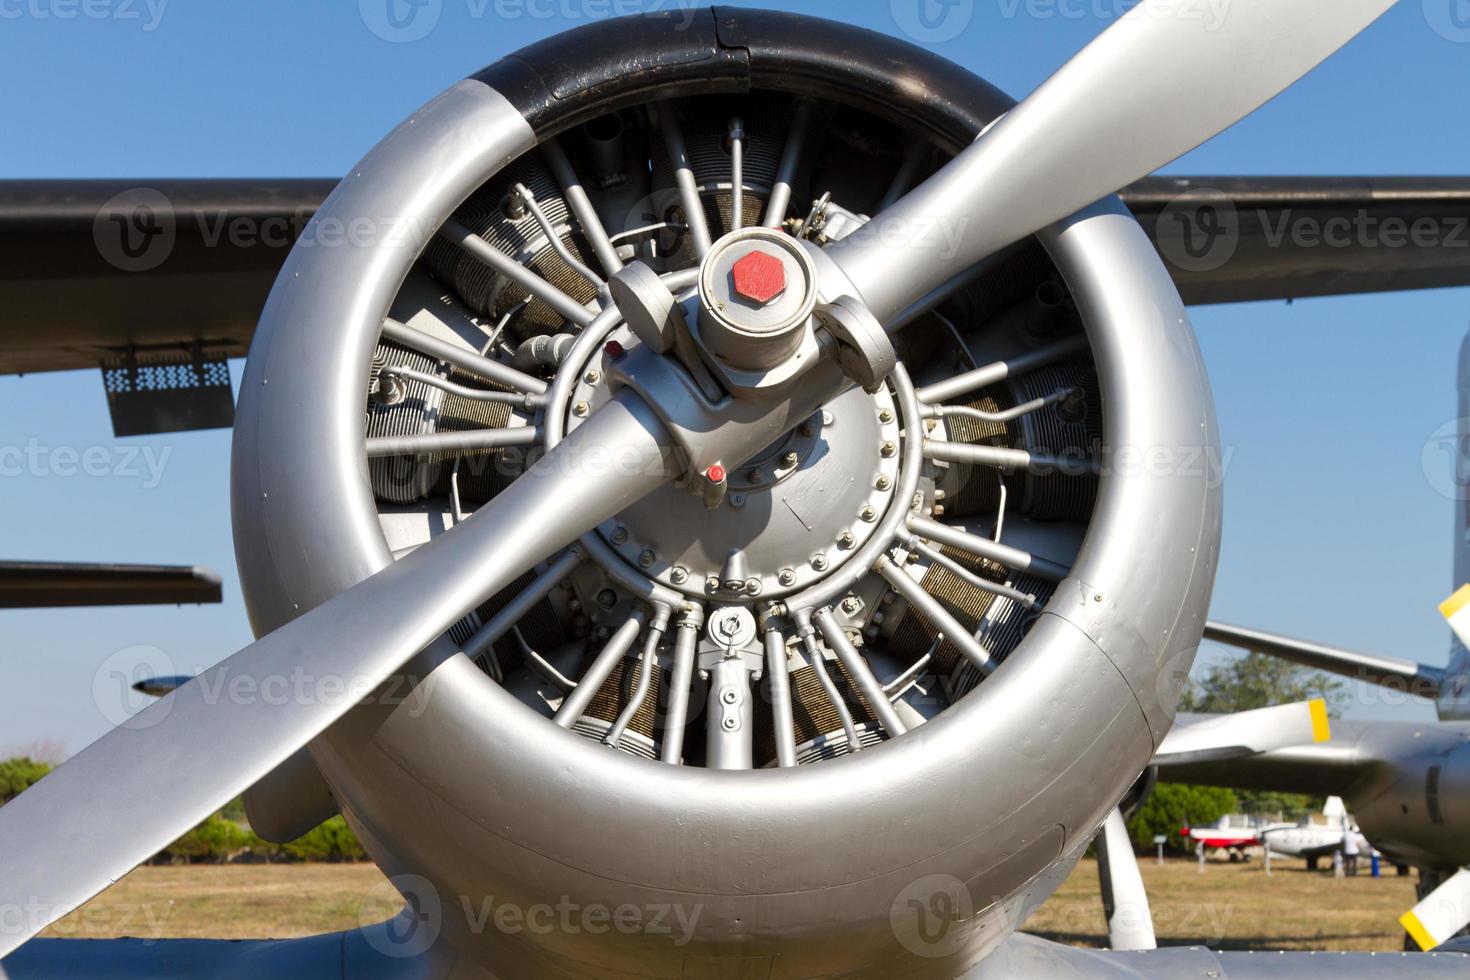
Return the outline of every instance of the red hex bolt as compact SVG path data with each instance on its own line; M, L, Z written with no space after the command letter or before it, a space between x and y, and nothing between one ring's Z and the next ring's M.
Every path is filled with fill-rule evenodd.
M769 253L758 249L752 251L734 263L732 270L735 294L759 304L767 304L784 293L787 287L786 269L780 259Z

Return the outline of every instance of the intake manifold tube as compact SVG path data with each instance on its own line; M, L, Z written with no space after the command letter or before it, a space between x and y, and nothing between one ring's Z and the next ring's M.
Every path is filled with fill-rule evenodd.
M512 363L517 370L529 373L541 368L549 368L553 370L559 367L576 339L575 335L562 333L551 335L544 334L529 338L521 344L514 355Z

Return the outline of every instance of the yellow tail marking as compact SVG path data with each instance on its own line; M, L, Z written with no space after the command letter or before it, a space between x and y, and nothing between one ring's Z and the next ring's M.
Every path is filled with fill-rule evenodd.
M1459 589L1448 599L1441 603L1439 608L1444 618L1448 619L1467 605L1470 605L1470 583Z
M1438 944L1425 928L1412 910L1400 917L1400 923L1406 931L1420 947L1423 951L1427 952L1435 948Z
M1313 731L1314 741L1319 743L1329 741L1331 737L1330 722L1325 699L1314 699L1309 705Z

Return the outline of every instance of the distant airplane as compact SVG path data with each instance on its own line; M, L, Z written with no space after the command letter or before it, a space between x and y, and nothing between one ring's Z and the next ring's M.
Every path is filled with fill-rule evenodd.
M1260 828L1231 826L1228 822L1228 818L1223 818L1213 826L1201 827L1184 826L1180 832L1185 839L1194 842L1196 846L1205 850L1223 850L1228 852L1231 861L1249 860L1247 849L1262 844L1261 832Z
M1344 849L1346 833L1355 835L1360 853L1369 853L1370 846L1348 813L1344 801L1339 797L1329 797L1323 809L1326 823L1303 822L1296 824L1279 824L1261 829L1259 836L1262 846L1277 854L1306 859L1308 870L1316 870L1319 860Z
M1345 833L1358 835L1360 849L1366 852L1369 846L1347 815L1342 798L1329 797L1323 811L1327 823L1299 822L1277 822L1253 826L1234 826L1228 816L1206 827L1186 826L1180 829L1181 836L1207 851L1220 850L1228 852L1231 861L1250 860L1249 848L1260 847L1281 855L1305 859L1309 870L1316 870L1319 860L1344 849Z

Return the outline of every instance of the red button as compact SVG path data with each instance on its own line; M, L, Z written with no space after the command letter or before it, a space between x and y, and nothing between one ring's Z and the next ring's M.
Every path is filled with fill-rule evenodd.
M756 249L738 260L732 267L735 294L761 304L768 303L783 293L787 287L785 266L778 257Z

